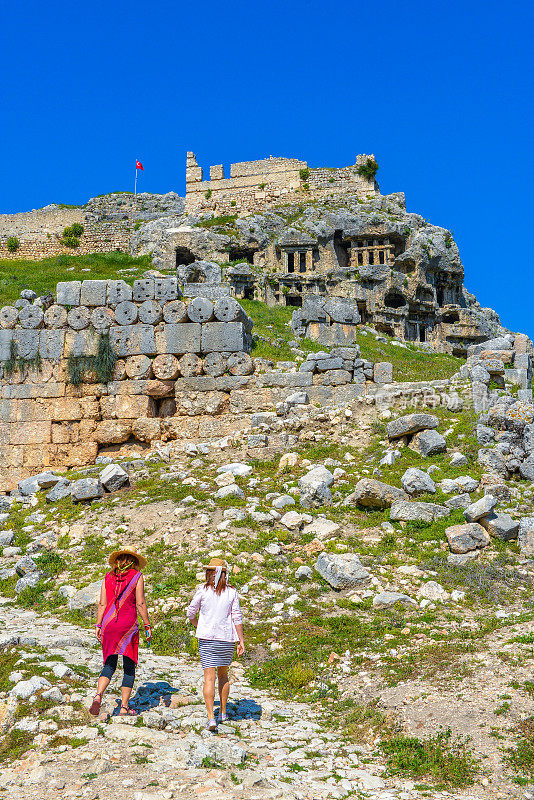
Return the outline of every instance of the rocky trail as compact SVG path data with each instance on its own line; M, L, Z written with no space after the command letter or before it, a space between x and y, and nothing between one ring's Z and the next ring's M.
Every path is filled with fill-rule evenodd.
M36 699L40 677L17 681L12 694L29 703L28 716L18 722L15 729L32 733L35 748L21 761L0 771L0 790L5 798L20 798L22 787L26 798L78 797L113 800L128 796L138 800L178 797L191 798L317 798L341 796L339 790L366 790L366 796L380 800L417 798L407 782L395 783L382 779L383 766L374 762L368 746L348 745L343 739L325 729L307 703L281 702L250 687L243 675L243 669L237 662L233 666L229 724L220 725L217 736L204 731L205 712L201 697L202 672L198 663L189 658L157 656L145 649L141 655L135 694L131 704L141 712L139 718L118 718L117 678L103 704L101 716L95 720L88 713L102 657L88 630L14 608L3 598L0 613L0 645L4 651L17 643L20 664L33 656L54 683L42 695L54 703L36 719L31 713L32 700ZM4 730L16 705L10 702L1 723ZM310 768L297 766L309 760Z
M238 662L231 669L230 721L214 735L204 730L205 713L201 698L202 672L197 661L186 656L164 657L143 648L132 703L140 716L127 719L118 717L118 678L106 696L98 720L87 714L102 661L99 649L88 630L55 619L15 608L5 597L0 600L0 647L4 653L15 650L18 657L13 672L14 687L0 719L3 732L12 722L17 702L27 704L14 729L32 736L34 748L19 761L0 769L0 790L4 798L46 798L69 797L147 800L173 798L299 798L334 798L351 794L376 800L413 800L420 797L472 800L531 797L530 793L499 778L499 743L491 737L492 710L498 697L508 690L517 717L533 711L534 705L509 688L509 678L527 676L531 669L512 670L496 656L506 640L500 631L482 660L476 676L440 687L424 682L406 682L395 689L382 691L383 706L396 711L407 730L419 735L450 725L472 737L486 777L476 789L451 792L414 788L414 781L389 779L374 745L349 743L343 733L331 731L309 703L284 701L250 687ZM36 716L31 709L38 700L48 700L48 707ZM532 623L513 630L533 631Z

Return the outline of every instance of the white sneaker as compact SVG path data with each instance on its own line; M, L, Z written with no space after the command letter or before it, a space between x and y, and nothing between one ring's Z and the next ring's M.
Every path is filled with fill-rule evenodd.
M219 714L217 718L217 724L220 724L228 721L228 716L225 712L224 714Z
M216 732L217 728L217 722L215 718L208 720L207 729L211 732Z

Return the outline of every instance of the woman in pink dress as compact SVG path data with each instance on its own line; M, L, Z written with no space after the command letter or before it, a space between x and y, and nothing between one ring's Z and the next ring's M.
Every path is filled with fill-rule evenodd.
M136 712L128 706L135 678L135 669L138 659L139 629L137 616L138 612L143 621L147 640L151 639L151 629L144 592L144 579L140 570L146 565L146 560L132 550L124 549L110 554L109 563L112 569L106 576L102 584L96 624L96 636L102 644L104 665L98 681L97 691L89 712L96 717L99 713L103 695L111 680L117 666L118 656L122 654L124 673L121 689L121 716L133 716Z

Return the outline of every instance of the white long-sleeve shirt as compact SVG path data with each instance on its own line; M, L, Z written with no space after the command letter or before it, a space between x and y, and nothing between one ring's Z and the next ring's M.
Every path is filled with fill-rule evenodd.
M235 642L239 641L235 626L242 623L242 617L237 590L227 586L221 594L217 594L213 589L202 586L196 592L187 610L187 618L191 621L198 616L198 622L196 630L196 637L200 639L207 639L230 642Z

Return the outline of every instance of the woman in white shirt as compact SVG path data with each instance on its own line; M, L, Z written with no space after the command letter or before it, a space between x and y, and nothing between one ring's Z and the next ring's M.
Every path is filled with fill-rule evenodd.
M199 649L201 665L204 670L204 683L203 694L208 715L208 730L216 732L218 723L227 721L226 707L230 686L228 678L228 668L233 660L235 644L237 642L237 655L241 656L244 652L243 624L237 591L228 584L228 564L222 559L212 558L206 568L206 580L204 585L197 590L187 610L187 617L196 629L196 636L199 641ZM218 685L220 700L220 707L217 721L214 716L215 678L216 671L218 676Z

